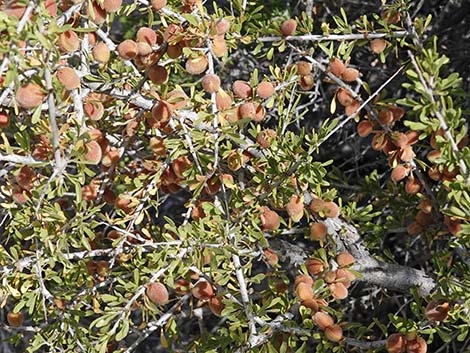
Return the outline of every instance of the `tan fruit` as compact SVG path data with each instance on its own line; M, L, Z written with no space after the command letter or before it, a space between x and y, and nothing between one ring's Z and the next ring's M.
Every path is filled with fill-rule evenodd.
M188 157L184 155L177 158L172 162L172 168L176 176L180 179L184 179L184 173L193 166L192 162Z
M404 334L394 333L387 338L386 344L386 348L389 353L404 353L406 348L406 342Z
M295 289L302 283L306 284L311 287L313 286L314 282L313 278L311 276L303 274L296 276L294 283L294 289Z
M147 43L151 47L157 44L157 36L156 32L152 29L147 27L142 27L137 31L136 36L136 41L138 42L142 42Z
M85 162L90 164L97 165L101 161L102 155L102 151L100 145L95 141L89 141L89 142L85 144L85 153L84 158Z
M302 90L309 90L314 87L315 83L313 75L309 74L308 75L302 76L299 82L299 84Z
M10 125L10 117L8 113L4 112L0 112L0 128L8 128Z
M155 304L158 305L164 305L168 303L169 301L169 294L167 288L161 283L157 282L155 283L151 283L147 285L146 292L147 297Z
M448 313L450 309L450 307L449 302L445 301L431 300L426 307L425 311L425 315L429 320L436 321L443 321L448 317Z
M313 198L309 206L310 210L314 213L318 213L322 211L324 207L325 202L322 200L318 198Z
M165 67L164 67L160 65L154 65L149 68L148 72L148 76L149 78L154 84L159 85L167 82L168 80L168 73Z
M118 195L115 200L114 205L117 209L120 209L124 211L124 213L130 213L132 210L131 206L130 208L131 200L131 199L125 195L123 194L119 195Z
M418 131L410 130L405 133L408 139L408 144L411 145L412 145L418 142L419 140L420 133Z
M117 12L121 6L122 4L122 0L103 0L103 6L106 12L111 13Z
M218 35L222 35L228 32L230 28L231 24L229 20L225 18L221 18L223 19L218 20L216 24L216 31Z
M406 193L411 194L417 194L421 189L421 183L417 179L410 177L407 181L405 185L405 189Z
M15 177L15 179L16 183L24 189L29 190L31 189L33 180L34 180L35 174L34 169L28 166L23 166Z
M265 149L270 147L272 143L272 142L277 136L276 131L275 131L271 129L267 129L260 131L260 132L257 136L256 141L261 147Z
M150 142L149 140L149 145L153 153L159 156L166 156L167 154L167 149L163 137L151 137Z
M221 82L219 77L215 74L206 74L201 81L202 86L204 91L208 93L215 93L219 91Z
M383 150L387 144L388 140L386 139L386 135L382 132L379 132L375 133L371 143L372 149L373 149L377 151Z
M93 46L95 45L97 40L97 36L96 32L88 32L84 34L83 37L87 36L88 41L88 45Z
M330 284L336 281L336 271L329 271L325 273L323 277L325 281L326 282Z
M297 74L301 76L311 75L311 67L309 62L304 61L300 61L296 63L297 70Z
M234 95L238 98L245 99L246 99L252 96L252 89L248 82L243 81L239 80L237 80L233 83L232 87Z
M156 102L152 109L152 113L153 123L152 127L156 127L158 128L162 127L168 123L173 113L173 109L172 106L167 102L162 100L157 102Z
M359 112L360 104L359 100L355 99L356 100L353 100L352 104L349 105L345 107L345 114L348 116L356 116Z
M456 235L461 231L461 225L459 220L452 217L446 216L444 218L444 224L446 225L449 232L451 234L455 236Z
M327 339L333 342L340 342L343 337L343 331L340 325L334 324L334 325L327 327L324 332Z
M18 312L16 313L12 312L8 312L7 315L7 321L10 326L14 327L18 327L22 325L24 321L24 316L22 312Z
M264 231L273 231L278 229L280 225L280 218L278 214L274 211L265 206L264 205L261 209L260 220L261 220L262 228Z
M344 284L339 282L340 283L333 283L328 285L328 286L333 297L338 300L342 300L348 297L348 290Z
M253 103L254 102L248 102L241 104L238 108L238 112L240 119L245 119L247 118L252 119L255 117L256 111L255 107Z
M279 259L277 254L274 250L267 248L263 250L263 252L266 262L270 265L274 267L276 267L278 264Z
M304 202L303 204L304 199L302 196L298 195L292 195L289 201L286 206L286 210L290 218L293 222L298 222L303 217L304 209Z
M349 252L345 251L344 251L337 255L336 260L336 261L340 267L346 267L351 265L354 264L355 260L355 259Z
M44 2L44 6L47 12L48 12L50 16L55 17L57 16L57 11L58 9L57 4L55 0L47 0Z
M112 147L103 154L103 157L101 162L104 167L108 168L115 164L119 161L120 157L118 149L116 147Z
M60 50L70 53L74 52L78 50L80 46L80 42L79 38L77 34L71 30L69 30L64 32L59 35L57 44Z
M105 9L100 6L97 2L93 1L92 2L92 7L88 6L87 11L89 18L99 25L104 23L106 20L107 15Z
M220 317L222 312L225 307L225 305L223 302L223 297L219 297L215 296L209 299L209 307L213 314Z
M400 150L399 153L400 160L404 162L409 162L413 160L416 156L412 147L413 146L406 146Z
M396 10L385 10L382 15L382 19L384 19L387 23L391 24L395 24L399 22L401 18L400 15L400 13Z
M427 351L427 344L425 340L421 336L417 336L416 338L412 340L408 340L406 344L406 352L409 353L426 353Z
M411 236L417 235L423 232L424 229L423 228L420 224L416 222L411 222L407 227L407 233Z
M219 35L221 36L217 36L213 39L212 46L212 50L215 56L217 57L221 57L225 56L228 52L228 47L223 35Z
M313 319L315 323L321 330L325 330L325 329L334 325L334 321L332 317L328 314L325 312L321 312L321 311L314 314Z
M328 229L324 223L316 222L311 224L310 229L310 239L314 241L323 241L325 240L328 233Z
M330 218L336 218L338 217L340 213L340 209L338 205L334 202L333 201L329 201L324 203L322 213L323 211L324 216Z
M151 0L151 5L154 10L157 11L161 10L161 9L167 5L167 0Z
M57 72L57 77L59 81L64 87L67 90L72 90L80 87L80 79L73 68L69 67L62 67L64 68L60 68Z
M217 109L222 110L224 110L230 108L233 102L231 96L224 91L224 90L220 88L217 92L216 97L216 105Z
M212 286L208 281L203 280L198 282L193 286L192 290L192 294L195 298L203 300L208 300L215 295L214 290Z
M319 310L319 307L317 302L315 299L311 298L312 299L306 299L308 300L301 301L301 305L302 305L310 309L311 309L313 315L315 313Z
M366 137L372 133L373 129L373 125L370 121L366 120L362 120L358 125L357 128L357 132L360 137Z
M185 93L184 91L178 89L174 89L167 94L167 101L170 105L173 110L183 109L183 108L187 107L188 103L188 97Z
M408 138L406 134L401 132L392 132L390 135L392 143L397 147L401 149L408 145Z
M96 121L100 120L103 117L104 113L104 107L102 103L100 102L85 102L83 106L84 111L85 115L91 119L91 120Z
M341 60L337 58L334 58L330 60L330 62L328 70L334 75L340 78L346 69L346 67L344 64Z
M207 56L198 56L200 57L190 58L186 61L185 67L187 72L193 75L197 75L202 73L207 69L208 65L208 61L206 57Z
M317 259L307 259L305 263L305 265L310 275L315 276L324 271L324 264L321 260Z
M288 19L281 24L280 29L282 35L285 36L289 36L294 35L296 31L297 25L296 21L293 19Z
M253 118L252 119L257 122L259 122L263 121L266 115L266 111L263 106L259 103L257 102L253 102L253 104L255 108L255 114Z
M99 42L93 47L92 51L93 59L99 63L104 64L108 62L110 58L110 51L107 45L103 42Z
M28 83L20 87L19 87L15 95L16 101L20 107L28 109L34 108L42 104L46 97L42 90L40 86L34 83Z
M265 99L271 97L274 93L275 92L273 84L267 81L264 81L260 83L257 88L257 96L262 99Z
M383 109L379 111L378 116L381 123L385 125L390 125L394 122L394 118L393 113L391 110L385 109Z
M314 295L313 291L312 286L306 283L299 283L296 287L295 291L296 291L297 298L301 301L304 301L309 299L313 299Z
M410 170L411 169L403 165L397 165L392 171L391 176L391 180L395 182L397 182L403 179L407 176L409 175Z
M190 291L191 284L188 280L181 278L175 281L175 286L174 290L177 295L184 295L189 293Z
M120 57L126 60L128 60L132 59L136 57L138 53L138 47L136 42L132 40L128 39L120 43L117 47L117 51Z
M342 268L336 270L336 277L335 281L339 283L341 283L347 288L349 288L351 284L356 278L356 277L353 273L346 269Z
M346 68L343 72L341 76L342 79L347 82L352 82L356 80L359 76L359 72L357 69L351 68Z
M137 55L136 59L140 59L135 61L137 65L138 63L139 67L145 67L146 65L142 59L143 58L145 58L150 55L153 51L152 47L147 43L145 42L136 42L137 48Z
M26 10L26 8L24 5L13 3L15 2L11 2L11 3L0 9L4 12L9 16L13 16L17 18L17 19L21 19L23 16Z
M370 47L372 52L376 54L380 54L381 53L385 50L387 42L383 39L375 39L370 42Z
M337 94L336 96L338 101L341 105L346 107L354 103L354 99L349 91L343 88L339 88L341 89L338 89Z
M25 203L28 199L26 198L30 196L30 192L21 188L22 187L17 186L16 188L15 186L12 192L12 198L16 203L21 204Z

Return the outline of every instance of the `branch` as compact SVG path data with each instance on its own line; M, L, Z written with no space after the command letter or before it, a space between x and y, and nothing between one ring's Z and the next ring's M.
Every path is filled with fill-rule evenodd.
M290 41L314 41L312 42L329 41L327 40L336 41L359 40L364 39L368 40L372 39L387 38L391 37L394 38L406 37L409 33L406 31L396 31L398 32L386 33L360 33L354 34L334 35L336 34L328 35L315 35L311 34L307 35L293 36L282 37L278 36L261 37L257 39L262 42L273 42L281 40Z

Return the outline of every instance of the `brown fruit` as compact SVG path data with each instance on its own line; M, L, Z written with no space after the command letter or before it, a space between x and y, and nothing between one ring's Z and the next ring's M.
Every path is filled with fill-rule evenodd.
M106 20L107 15L105 9L100 6L99 4L94 1L90 4L92 4L91 9L88 5L87 11L89 18L93 20L97 25L103 24Z
M202 78L201 83L204 91L208 93L215 93L219 91L221 82L219 77L215 74L207 74Z
M222 312L225 307L225 305L223 302L223 297L218 297L214 296L209 299L209 307L213 314L220 317Z
M251 97L252 93L252 89L248 82L243 81L239 80L237 80L233 83L232 87L234 95L239 98L244 99Z
M198 282L197 282L192 289L192 294L195 298L203 300L208 300L215 295L214 290L212 286L208 281L202 280Z
M154 124L151 126L159 128L162 127L168 123L170 119L173 112L173 108L172 107L168 102L162 100L157 102L156 102L152 109L152 117L154 120Z
M346 67L344 64L341 60L337 58L334 58L330 60L330 64L328 70L334 75L340 78L346 69Z
M148 72L148 76L149 78L154 84L159 85L164 83L167 82L168 78L168 73L165 67L164 67L160 65L154 65L149 68Z
M415 222L411 222L407 227L407 233L411 236L413 236L419 234L424 230L422 226L419 223Z
M387 144L388 140L386 139L386 135L382 132L379 132L375 133L371 143L372 149L373 149L377 151L383 150Z
M386 347L387 351L390 353L404 353L406 348L406 342L404 334L394 333L387 338Z
M301 76L303 76L310 75L311 71L311 67L309 62L304 61L300 61L296 63L297 70L297 74Z
M328 228L327 227L324 223L316 222L311 224L310 229L310 239L314 241L324 241L326 238L328 232Z
M253 104L255 108L255 114L253 118L252 119L257 122L262 122L266 115L266 112L264 108L261 104L257 102L253 102Z
M267 81L264 81L260 83L257 88L257 94L259 98L264 99L271 97L274 93L275 92L273 84Z
M162 283L156 282L155 283L151 283L147 285L146 292L147 297L155 304L158 305L164 305L168 303L169 301L169 294L167 288Z
M217 109L222 110L230 108L233 102L231 96L224 91L224 90L220 88L217 92L216 97L216 105Z
M299 82L299 84L302 90L307 91L305 90L310 90L315 84L314 78L313 75L309 74L308 75L302 76Z
M7 321L10 326L14 327L18 327L22 325L24 321L24 316L22 312L18 312L16 313L12 312L8 312L7 315Z
M302 196L298 195L292 195L289 201L286 206L286 210L290 218L293 222L297 222L303 217L304 207L304 202L303 204L304 199Z
M340 212L339 206L334 202L333 201L329 201L324 203L322 213L323 211L324 216L330 218L336 218L339 216Z
M7 14L9 16L13 16L17 18L17 19L21 19L26 11L26 7L23 5L12 2L6 6L1 8L1 10Z
M45 99L45 95L42 90L40 86L34 83L28 83L18 88L15 98L16 98L16 101L20 107L28 109L34 108L40 105Z
M342 327L336 324L326 328L324 332L327 339L333 342L339 342L343 337L343 332Z
M4 112L0 112L0 128L8 128L10 125L10 118L8 113Z
M266 262L270 265L274 267L276 267L278 264L279 259L277 254L274 250L267 248L263 250L263 252Z
M60 82L64 87L67 90L72 90L80 87L80 79L73 68L69 67L62 67L64 68L60 68L57 72L57 77Z
M415 154L413 149L412 146L405 146L404 148L399 151L399 156L402 162L409 162L415 158L416 154Z
M103 6L106 12L111 13L118 11L122 4L122 0L103 0Z
M394 122L394 118L393 113L391 110L385 109L383 109L378 112L378 116L381 123L385 125L390 125Z
M296 276L294 283L294 289L295 289L302 283L304 283L311 287L312 285L313 287L314 282L313 278L311 276L303 274Z
M142 68L147 66L147 62L145 62L141 59L146 58L153 52L152 48L148 43L144 42L136 42L137 48L137 55L135 63L139 65L138 66Z
M306 299L308 300L301 301L301 305L305 306L306 307L311 309L313 315L315 313L319 310L319 307L317 302L315 299L311 298L312 299Z
M414 194L418 193L421 189L421 183L416 179L412 177L409 177L405 185L405 189L406 193L410 194Z
M352 96L351 92L343 88L339 88L341 89L338 89L337 94L336 96L338 101L341 105L346 107L354 103L354 99Z
M101 161L102 155L102 151L100 145L95 141L89 141L89 142L85 144L85 154L84 159L87 163L91 164L96 165Z
M400 13L396 10L385 10L382 15L381 17L388 23L391 24L395 24L399 22L400 20Z
M397 147L401 149L408 145L408 137L405 133L399 132L392 132L390 135L392 143Z
M190 288L191 284L188 280L181 278L175 281L175 286L174 290L177 295L184 295L190 292Z
M336 270L336 276L335 281L339 283L342 283L346 288L350 288L351 282L355 280L357 278L356 277L353 273L346 269L342 268Z
M325 202L322 200L318 198L313 198L313 199L310 204L309 207L312 213L317 213L321 212L324 206Z
M355 259L349 252L345 251L344 251L337 255L336 260L336 261L340 267L346 267L351 265L354 264L355 260Z
M167 94L167 101L170 105L173 110L176 110L185 108L188 104L188 97L185 93L184 91L178 89L174 89Z
M109 262L105 260L101 260L96 262L96 273L100 276L104 277L105 276L109 273Z
M333 297L338 300L342 300L348 297L348 290L344 284L339 282L340 283L333 283L328 285L328 286Z
M107 45L103 42L99 42L93 47L92 51L93 59L99 63L104 64L108 62L110 58L110 51Z
M117 47L117 51L120 57L126 60L128 60L132 59L136 57L138 52L138 47L136 42L132 40L128 39L120 43Z
M325 273L323 277L326 283L332 283L336 281L336 271L329 271Z
M35 172L34 171L31 167L27 166L23 166L15 177L15 179L16 183L24 189L28 190L31 189L33 180L35 176Z
M321 330L325 330L325 329L334 325L334 321L332 317L328 314L325 312L318 312L314 314L313 319L315 323Z
M152 29L147 27L142 27L137 31L136 36L136 41L138 42L142 42L146 43L151 47L157 44L157 36L156 32Z
M351 68L346 68L343 72L341 76L343 80L347 82L351 82L355 81L358 77L359 76L359 72L357 69Z
M158 11L160 10L167 5L167 0L151 0L151 5L154 10Z
M102 166L106 167L107 168L111 167L111 165L115 164L119 161L120 157L118 149L116 147L112 147L104 153L102 160Z
M220 57L222 57L228 53L228 47L223 35L219 35L214 38L212 44L212 50L215 56Z
M271 129L267 129L260 131L257 136L256 141L261 147L265 149L270 147L272 142L277 136L276 131L275 131Z
M208 65L208 61L206 57L207 56L200 56L193 58L189 58L186 62L185 67L187 72L193 75L197 75L202 73L207 69Z
M296 291L297 298L301 301L304 301L309 299L313 299L314 295L313 291L312 286L306 283L299 283L296 287L295 291Z
M255 117L256 111L255 107L253 103L254 102L248 102L241 104L238 108L238 113L240 118L243 119L248 118L252 119Z
M71 30L69 30L64 32L59 35L57 44L60 50L70 53L74 52L78 50L80 46L80 42L79 38L77 34Z
M372 133L373 129L373 125L370 121L366 120L362 120L358 125L357 128L357 132L360 137L366 137Z
M432 211L432 201L426 198L423 198L419 203L417 207L419 209L426 213L431 213Z
M313 276L317 275L322 272L323 272L324 268L324 264L321 260L315 259L307 259L305 263L305 265L309 273Z
M425 340L421 336L417 336L416 338L412 340L408 340L406 344L406 352L409 353L426 353L427 351L427 344Z
M49 15L53 17L57 16L57 10L58 10L56 1L54 0L46 0L44 3L45 8L49 14Z
M293 19L288 19L281 24L280 29L282 35L285 36L290 36L295 34L297 25L296 21Z
M225 18L221 18L223 19L218 20L216 24L216 31L218 35L222 35L228 32L230 28L231 24L230 21Z
M391 176L391 180L395 182L397 182L403 179L407 176L409 175L410 169L411 168L406 167L403 165L397 165L392 171Z
M382 53L385 50L386 46L386 41L383 39L373 39L370 43L370 47L373 53L378 54Z
M84 112L87 117L94 121L100 120L103 117L104 113L104 107L102 103L100 102L85 102L83 106Z
M264 231L273 231L278 229L280 225L280 218L278 214L274 211L265 206L264 205L261 209L260 220L261 220L262 228Z
M436 321L443 321L447 318L450 307L449 302L445 301L441 301L433 300L427 304L425 311L425 315L429 320Z
M461 231L461 225L459 220L446 216L444 218L444 223L447 227L447 229L449 232L451 234L455 236L456 235Z

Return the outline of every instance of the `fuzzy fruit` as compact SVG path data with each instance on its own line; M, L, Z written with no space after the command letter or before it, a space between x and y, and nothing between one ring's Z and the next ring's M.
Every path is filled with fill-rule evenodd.
M409 174L410 170L409 168L404 166L405 165L397 165L392 171L391 176L391 180L395 182L397 182L403 179Z
M154 65L149 68L148 72L148 76L149 78L154 84L159 85L164 83L167 82L168 78L168 73L165 67L160 65Z
M309 74L308 75L302 76L299 82L299 84L302 90L307 91L305 90L310 90L315 84L314 78L313 75Z
M325 330L325 329L334 325L334 321L332 317L328 314L325 312L317 312L313 317L313 319L315 323L321 330Z
M297 74L301 76L305 76L310 74L311 72L311 68L310 63L309 63L305 61L300 61L296 63L297 70Z
M295 289L297 297L300 301L304 301L306 300L313 299L314 295L313 291L312 286L306 283L299 283Z
M373 125L370 121L366 120L362 120L358 125L357 128L357 132L360 137L366 137L372 133L373 129Z
M142 27L137 31L136 36L136 41L138 42L142 42L147 43L151 47L157 44L157 36L156 32L152 29L148 27Z
M346 107L354 103L354 99L352 96L351 92L343 88L339 88L336 95L338 101L341 105Z
M256 141L261 147L265 149L270 147L273 141L277 136L277 132L271 129L266 129L259 132L257 136Z
M122 0L103 0L103 6L106 12L109 13L113 13L117 11L118 11L122 4Z
M117 51L120 57L126 60L128 60L132 59L136 57L138 52L138 47L136 42L132 40L128 39L120 43L117 48Z
M235 80L237 81L234 81L232 87L234 95L239 98L244 99L251 97L252 93L252 89L248 82L243 81L239 80Z
M8 312L7 317L7 321L10 326L14 327L18 327L22 325L24 320L24 316L22 312L18 312L16 313L12 312Z
M445 301L441 301L433 300L426 306L425 313L426 317L430 320L435 321L443 321L447 318L450 307L449 302Z
M57 72L57 77L60 82L65 88L67 90L72 90L80 87L80 79L74 69L70 67L62 67L64 68L60 68Z
M104 107L102 103L100 102L85 102L83 106L84 112L87 117L94 121L100 120L103 117L104 113Z
M348 297L348 291L346 287L343 283L331 283L333 284L329 284L328 286L333 297L338 300L342 300Z
M89 18L93 20L97 25L103 24L106 20L107 14L104 8L101 7L96 1L92 1L90 6L92 7L88 6L87 11Z
M408 340L406 344L406 352L409 353L426 353L427 351L427 342L421 336L417 336L416 338L412 340Z
M268 207L264 206L261 210L260 218L262 225L262 229L265 231L273 231L278 229L280 225L280 218L278 214L274 211L269 209Z
M40 105L45 99L45 95L42 90L40 86L34 83L27 83L19 88L16 93L15 97L17 102L20 107L28 109L34 108Z
M151 283L147 285L146 292L147 297L155 304L158 305L164 305L168 303L169 301L169 294L167 288L161 283L157 282L155 283Z
M317 275L322 272L324 271L324 264L321 260L315 259L307 259L305 263L305 265L309 273L313 276Z
M336 261L340 267L346 267L351 265L354 264L355 260L355 259L349 252L345 251L344 251L337 255L336 260Z
M358 77L359 76L359 72L357 69L351 68L346 68L343 72L341 76L342 79L347 82L351 82L355 81Z
M301 300L301 304L306 307L311 309L312 313L314 313L318 312L319 308L317 301L313 298L309 299L306 300L302 301Z
M404 353L406 348L406 342L404 334L394 333L387 338L386 344L386 348L389 353Z
M274 93L275 92L273 84L269 82L265 81L264 81L260 83L257 88L257 96L262 99L265 99L271 97Z
M220 317L222 312L225 307L225 305L223 302L223 298L214 296L209 299L209 307L213 314Z
M87 163L91 164L96 165L101 161L102 155L102 151L100 145L95 141L89 141L89 142L85 144L85 152L84 159Z
M203 300L208 300L215 295L214 290L212 286L208 281L202 280L195 284L193 288L192 289L192 294L195 298Z
M108 62L110 58L110 51L107 45L103 42L99 42L93 47L92 51L93 59L99 63L104 64Z
M330 60L330 64L328 70L334 75L338 77L342 77L341 76L344 72L346 70L346 66L344 64L341 60L337 58L334 58Z
M328 232L328 228L327 227L324 223L316 222L311 224L310 229L310 239L314 241L324 241L326 237Z
M322 211L325 217L330 218L336 218L338 217L340 213L340 209L338 205L334 202L333 201L329 201L324 203Z
M312 285L313 287L314 282L313 278L311 276L303 274L296 276L294 283L294 289L295 289L302 283L304 283L311 287Z
M190 58L188 59L185 64L185 68L187 72L193 75L197 75L202 73L207 69L208 65L208 61L206 57L207 56L198 56L200 57Z
M8 128L10 125L10 118L8 113L4 112L0 112L0 128Z
M230 108L233 102L231 96L222 89L221 88L217 91L216 96L216 105L217 109L222 110L224 110Z
M151 5L154 10L157 11L161 10L161 9L167 5L167 0L151 0Z
M370 42L370 47L373 53L378 54L382 53L385 50L386 46L386 41L383 39L375 39Z
M296 21L293 19L288 19L281 24L280 30L283 36L290 36L295 34L297 25Z
M289 201L286 206L286 210L290 218L293 222L298 222L303 217L304 205L304 200L303 196L296 195L292 195Z
M412 177L409 177L405 185L405 189L406 193L411 194L417 194L421 189L421 183L416 179Z
M208 93L215 93L219 91L221 82L219 77L215 74L206 74L201 81L202 86L204 91Z
M263 252L266 262L270 265L274 267L278 265L278 263L279 259L277 254L274 250L267 248L263 250Z
M212 50L215 56L217 57L221 57L225 56L228 52L228 47L223 35L219 35L214 38L212 44Z
M327 327L324 332L327 339L333 342L339 342L343 337L343 331L340 325L334 324L334 325Z
M59 36L57 44L60 50L70 53L74 52L78 50L80 46L80 41L78 35L74 32L70 30L67 31L63 32L59 35Z
M242 119L246 119L247 118L252 119L254 118L256 114L256 110L254 105L253 102L248 102L241 104L238 109L238 113L240 118Z

